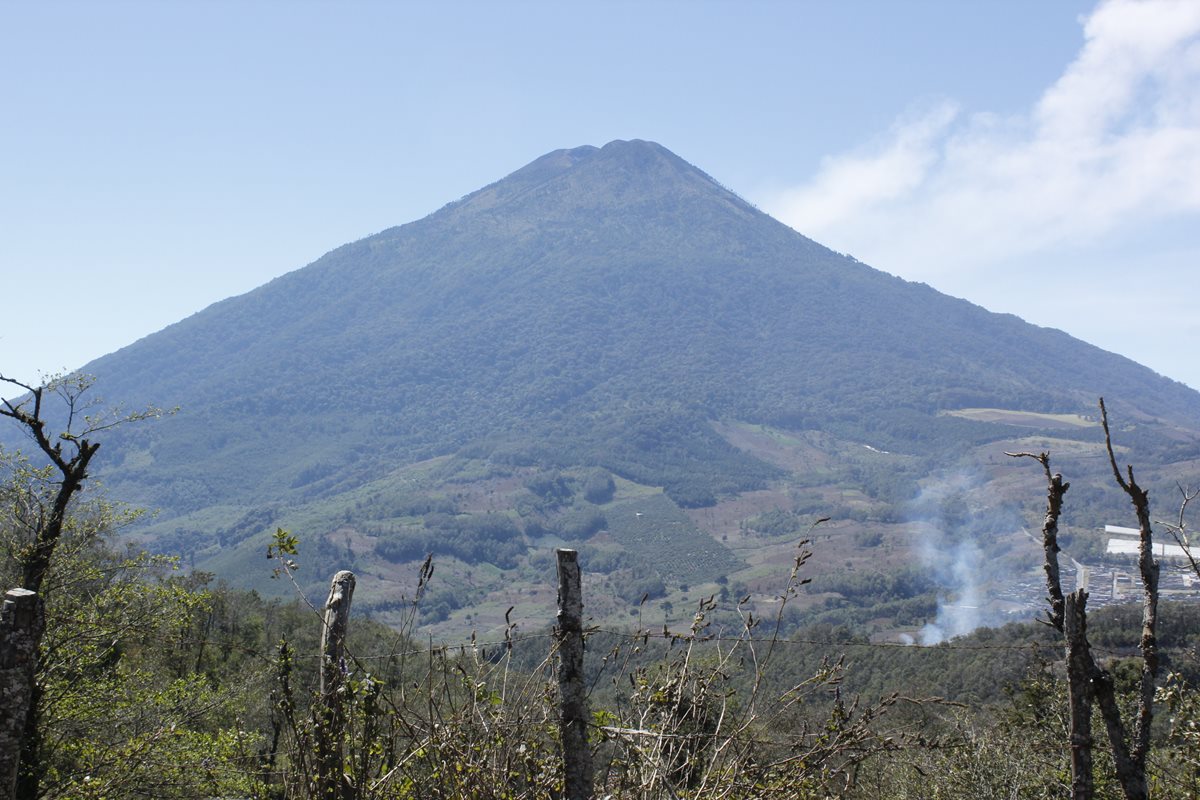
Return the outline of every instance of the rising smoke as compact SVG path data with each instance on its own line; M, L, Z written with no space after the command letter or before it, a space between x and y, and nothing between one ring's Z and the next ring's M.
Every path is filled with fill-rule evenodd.
M921 532L918 551L921 561L939 587L936 618L918 631L917 643L931 645L969 633L981 626L1002 624L1012 619L991 602L996 587L1014 584L1016 577L1000 551L1007 546L998 534L1020 530L1020 523L1013 510L996 507L979 476L960 471L940 478L923 489L910 505L909 521L916 524Z

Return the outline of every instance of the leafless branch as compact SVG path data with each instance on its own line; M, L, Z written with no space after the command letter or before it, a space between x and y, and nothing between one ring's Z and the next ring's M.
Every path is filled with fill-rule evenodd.
M1139 569L1143 590L1142 670L1137 705L1130 737L1119 709L1112 675L1096 662L1086 635L1086 592L1080 589L1064 599L1059 581L1056 537L1063 496L1069 487L1060 474L1051 474L1048 453L1007 453L1013 457L1029 457L1039 462L1047 479L1048 497L1043 536L1051 624L1064 635L1071 711L1070 742L1072 757L1072 793L1076 798L1090 798L1093 794L1091 715L1093 703L1099 708L1107 733L1118 779L1127 800L1144 800L1148 795L1146 769L1158 660L1156 635L1159 567L1154 558L1147 492L1137 484L1132 466L1127 466L1124 476L1117 463L1105 405L1102 397L1099 402L1109 464L1118 486L1129 496L1139 522ZM1189 492L1185 490L1180 522L1182 528Z
M1200 565L1190 545L1186 515L1189 504L1200 495L1200 487L1194 490L1191 487L1176 483L1182 497L1176 522L1171 523L1159 521L1159 524L1166 528L1183 551L1194 573L1200 578Z
M1041 464L1047 483L1047 506L1042 531L1043 536L1044 566L1050 611L1047 622L1060 633L1064 633L1064 614L1065 600L1061 585L1060 568L1058 557L1060 550L1057 542L1058 524L1061 513L1064 496L1070 486L1059 473L1052 474L1050 467L1050 455L1046 452L1035 454L1026 452L1014 453L1005 454L1015 458L1025 457L1034 459Z
M1150 747L1150 730L1153 714L1153 701L1159 664L1156 633L1159 573L1159 566L1154 559L1148 493L1136 483L1132 466L1127 466L1127 482L1121 475L1116 463L1104 402L1101 397L1100 404L1107 452L1116 481L1131 499L1139 525L1139 571L1143 588L1143 626L1140 644L1143 665L1139 689L1138 704L1130 751L1130 756L1140 774L1143 791L1145 784L1145 763ZM1122 776L1123 786L1126 779Z

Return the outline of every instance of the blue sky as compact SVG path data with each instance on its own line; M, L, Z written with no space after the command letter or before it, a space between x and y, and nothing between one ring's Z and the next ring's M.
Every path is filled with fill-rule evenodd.
M554 149L632 137L656 140L806 235L881 269L1039 324L1057 327L1200 389L1200 289L1200 2L945 1L805 3L469 3L195 2L17 3L0 0L0 268L3 278L0 372L18 377L82 365L222 299L302 266L342 243L416 219Z

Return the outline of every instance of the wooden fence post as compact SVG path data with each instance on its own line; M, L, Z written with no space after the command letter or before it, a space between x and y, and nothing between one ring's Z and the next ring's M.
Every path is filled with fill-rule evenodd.
M581 578L577 551L569 549L556 549L559 584L557 626L559 661L560 731L564 768L566 800L591 800L593 793L593 773L591 755L587 740L588 709L583 667L584 644L583 639Z
M334 575L325 607L321 641L321 667L319 697L314 707L316 752L313 797L317 800L337 800L342 797L345 721L341 690L345 675L344 647L348 626L352 596L355 586L355 577L352 572L343 570Z
M45 624L43 603L37 593L23 588L14 588L6 593L0 617L0 800L10 800L16 796L16 786L27 719L32 702L38 646Z

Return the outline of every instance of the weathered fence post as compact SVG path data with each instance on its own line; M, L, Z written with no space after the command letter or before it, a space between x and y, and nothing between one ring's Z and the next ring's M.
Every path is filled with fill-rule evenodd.
M591 755L587 740L588 709L583 667L584 644L583 639L581 578L577 551L568 549L556 549L559 582L557 628L559 659L560 730L565 778L565 796L567 800L591 800L593 777Z
M313 796L316 800L337 800L342 797L345 721L341 689L345 677L344 648L355 581L353 572L343 570L334 575L325 608L321 641L321 667L319 697L314 709L316 723L315 738L316 751Z
M27 719L32 702L38 645L44 628L44 605L36 592L16 587L6 593L0 617L0 800L10 800L16 796L16 786Z

